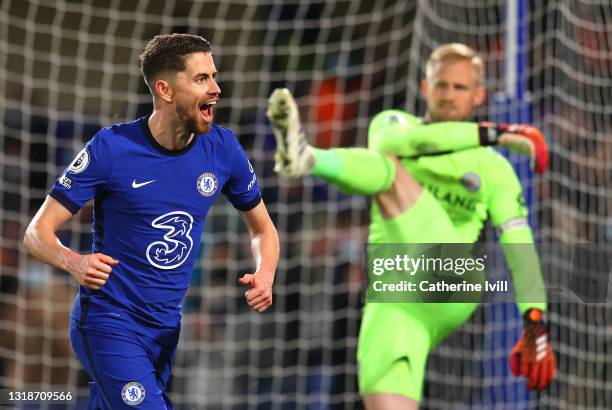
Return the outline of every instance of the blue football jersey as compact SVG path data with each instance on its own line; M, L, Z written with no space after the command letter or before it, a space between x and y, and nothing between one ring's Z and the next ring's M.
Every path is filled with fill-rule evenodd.
M187 289L201 238L207 213L221 191L238 210L247 211L259 204L261 198L256 175L244 151L231 130L214 124L206 134L198 135L183 149L174 151L165 149L153 137L148 126L148 116L129 123L114 125L99 131L65 170L51 188L49 194L74 214L90 199L94 198L93 252L101 252L119 260L105 285L98 291L81 287L71 315L83 325L105 324L127 326L138 331L149 332L153 329L170 330L179 328L181 304Z

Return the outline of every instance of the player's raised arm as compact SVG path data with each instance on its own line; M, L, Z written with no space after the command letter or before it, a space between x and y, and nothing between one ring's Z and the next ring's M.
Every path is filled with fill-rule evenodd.
M379 154L389 153L399 157L413 158L425 155L435 155L460 151L481 146L498 145L530 157L534 169L538 172L543 172L548 162L548 151L544 137L536 128L523 125L498 125L491 123L479 123L463 121L444 121L432 123L423 123L416 117L400 110L387 110L377 115L371 122L368 133L368 149L355 147L349 148L318 149L308 144L302 128L297 105L289 90L280 88L273 91L268 101L267 115L276 138L275 170L281 175L294 178L310 175L318 176L335 185L344 192L355 195L372 195L384 192L389 188L394 176L394 168L390 159Z
M72 217L72 213L59 202L49 195L25 231L24 244L27 249L34 257L57 268L68 272L83 286L96 290L105 284L112 270L112 266L116 265L118 261L109 256L99 253L84 255L79 254L64 246L60 241L56 234L58 228Z
M245 292L245 297L249 305L254 310L258 312L263 312L272 305L272 288L279 257L279 241L277 231L272 222L262 200L259 204L249 211L241 211L240 214L249 232L251 239L251 248L256 266L256 270L254 274L246 274L238 280L242 284L251 287Z

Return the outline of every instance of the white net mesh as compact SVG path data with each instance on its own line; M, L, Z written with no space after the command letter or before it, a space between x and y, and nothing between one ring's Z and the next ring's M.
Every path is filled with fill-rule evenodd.
M195 32L213 41L222 94L216 119L239 135L262 182L263 194L281 236L282 254L276 281L274 310L262 316L250 313L236 279L252 267L247 238L236 213L222 201L209 214L204 242L185 305L183 328L170 393L177 408L352 409L361 406L357 393L355 355L361 300L361 248L367 229L368 203L364 198L349 197L311 177L298 183L281 180L272 173L273 138L265 118L266 99L273 87L286 86L296 94L310 140L319 147L365 145L367 123L379 110L401 107L422 115L424 106L417 93L426 57L436 45L451 41L465 42L481 52L486 62L490 103L479 112L479 119L531 121L548 135L552 151L552 171L538 181L528 176L525 163L515 159L526 189L538 237L545 241L599 243L586 254L596 284L608 283L610 255L604 246L611 242L612 83L612 9L606 1L539 1L526 5L525 42L518 46L526 66L514 65L513 84L522 83L526 91L520 100L505 92L505 1L280 1L82 1L6 0L0 3L0 112L2 223L0 266L0 387L43 389L67 386L87 397L86 378L69 348L68 314L76 288L70 277L34 261L19 244L19 239L54 178L101 126L141 116L152 108L137 66L137 55L149 38L158 33ZM551 336L560 362L557 380L546 393L527 395L524 384L508 374L506 358L522 327L513 304L481 307L470 321L431 354L423 408L515 408L604 409L612 403L611 309L601 305L553 305L551 315ZM61 230L61 239L74 249L89 250L91 242L91 207L86 208ZM563 269L569 257L558 253L543 261L555 269Z

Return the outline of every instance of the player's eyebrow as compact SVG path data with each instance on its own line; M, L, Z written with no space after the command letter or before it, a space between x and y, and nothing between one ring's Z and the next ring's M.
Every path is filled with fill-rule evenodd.
M216 78L218 73L219 72L215 71L211 73L199 73L195 74L193 78L195 79L202 78L206 79L212 76L212 78Z

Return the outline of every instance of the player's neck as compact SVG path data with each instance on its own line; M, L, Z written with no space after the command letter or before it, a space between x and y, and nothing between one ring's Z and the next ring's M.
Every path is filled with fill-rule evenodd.
M148 125L154 139L163 147L169 150L180 150L189 144L194 137L194 134L186 131L183 124L177 119L165 114L159 110L154 110L148 120Z

